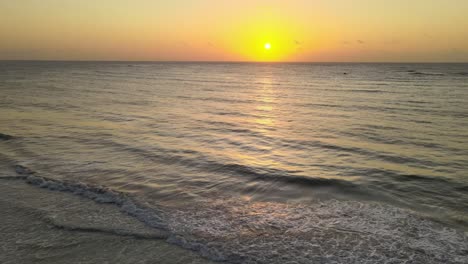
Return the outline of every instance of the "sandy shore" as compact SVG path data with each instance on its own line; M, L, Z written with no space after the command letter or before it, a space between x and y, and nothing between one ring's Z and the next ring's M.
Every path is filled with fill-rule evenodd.
M139 221L120 212L118 208L112 205L97 204L91 200L61 192L53 192L32 186L20 180L8 179L0 179L0 210L3 214L0 218L0 263L138 263L211 263L195 253L167 243L162 238L166 237L164 233L147 227ZM109 219L118 219L118 221L109 221Z

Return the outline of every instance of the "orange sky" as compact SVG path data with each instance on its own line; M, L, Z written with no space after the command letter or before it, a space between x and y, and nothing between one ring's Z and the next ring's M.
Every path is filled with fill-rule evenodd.
M411 1L395 0L391 1L377 0L340 0L319 1L307 0L257 0L239 1L223 0L178 0L168 1L142 0L138 1L108 0L93 1L89 0L74 1L70 0L19 0L17 1L0 1L0 59L98 60L230 61L339 61L438 62L449 61L468 62L468 0L417 0ZM267 50L264 45L271 42L271 49Z

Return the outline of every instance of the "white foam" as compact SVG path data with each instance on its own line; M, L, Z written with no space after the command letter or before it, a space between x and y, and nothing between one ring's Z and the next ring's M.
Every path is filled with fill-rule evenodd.
M119 206L122 211L136 218L151 227L161 229L166 229L161 211L154 209L147 208L138 204L122 193L117 192L105 187L97 186L91 186L81 183L61 182L56 180L48 179L34 175L30 175L25 178L27 182L33 185L51 190L58 191L70 192L76 195L79 195L95 201L99 203L111 203Z
M290 261L297 263L401 263L408 261L418 263L468 263L468 248L467 237L463 232L448 228L422 218L404 210L380 204L368 204L356 202L330 201L317 203L312 205L263 202L247 202L232 200L223 200L201 208L176 212L172 214L170 224L171 231L178 234L179 238L172 241L188 248L193 244L203 245L204 252L216 252L216 259L229 261L235 263L286 263Z
M163 212L155 209L142 206L123 194L104 187L89 186L81 183L62 182L33 175L19 177L34 185L52 190L70 192L93 200L99 203L111 203L116 205L123 211L151 227L168 230L170 234L168 242L197 251L202 255L211 259L233 263L403 263L408 261L414 263L468 263L468 236L461 231L449 228L423 218L408 211L381 204L337 201L328 201L309 204L269 202L250 202L234 198L203 201L181 210L168 210Z

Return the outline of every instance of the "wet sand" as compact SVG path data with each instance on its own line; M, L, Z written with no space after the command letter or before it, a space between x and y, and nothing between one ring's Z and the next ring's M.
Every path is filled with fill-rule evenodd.
M119 211L117 207L110 205L97 204L91 200L63 192L53 192L32 186L22 181L12 179L8 180L2 179L0 183L0 210L3 214L0 218L0 263L138 263L159 263L163 264L184 263L212 263L195 253L170 244L161 239L167 237L164 233L147 227L137 220ZM109 221L109 219L118 219L118 221Z

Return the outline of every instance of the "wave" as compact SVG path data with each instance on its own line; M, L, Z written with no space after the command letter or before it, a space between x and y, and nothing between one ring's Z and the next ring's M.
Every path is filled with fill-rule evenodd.
M224 173L233 173L244 176L250 176L253 180L274 181L297 184L320 187L318 186L352 187L356 187L353 183L343 180L337 179L319 178L297 175L292 175L292 173L296 173L296 171L282 171L274 169L269 169L265 168L263 169L251 167L246 166L238 164L223 164L212 168L213 171Z
M378 152L368 149L358 147L346 146L342 146L317 140L312 141L310 140L290 140L286 141L286 145L291 145L298 148L318 148L340 152L357 154L365 156L370 157L392 163L399 164L422 164L426 166L436 166L447 165L440 162L436 162L428 160L423 160L423 159L405 156L398 156L391 153L382 152Z
M468 76L468 72L462 72L446 73L442 73L426 72L422 72L414 70L408 70L407 73L414 75L434 75L438 76L453 75L464 76Z
M123 151L127 151L145 158L157 161L159 163L170 165L174 165L200 170L206 172L221 173L225 175L246 177L255 180L301 184L311 186L334 186L340 188L345 188L356 187L353 183L345 180L320 178L309 175L300 175L298 171L290 171L264 167L248 166L237 163L228 163L217 160L200 152L181 149L170 149L153 146L150 148L144 148L132 146L107 139L94 143L109 145ZM399 156L392 153L376 152L368 149L350 146L342 146L318 140L289 140L283 139L280 146L296 149L312 150L316 151L316 149L333 151L338 155L343 153L356 154L376 159L395 164L408 164L420 166L422 165L434 167L447 166L452 166L439 161L437 162L417 157ZM341 168L338 172L342 171L355 175L373 175L373 171L359 171L349 168ZM253 148L248 145L243 145L239 142L232 142L227 140L223 140L224 143L234 145L242 149L250 148L249 150L260 153L260 149ZM378 175L388 176L392 176L393 172L385 170L382 175L379 171ZM87 144L95 142L87 140ZM222 123L226 128L228 123ZM394 143L403 143L396 140ZM348 176L343 173L342 176Z
M311 186L332 186L345 188L350 187L356 187L353 183L344 180L334 179L319 178L303 175L297 175L298 171L291 171L260 167L248 166L236 163L225 163L214 160L200 152L179 150L171 150L163 148L153 148L152 150L133 147L113 141L107 141L106 143L144 157L148 159L153 159L165 164L175 164L193 169L200 169L206 172L211 172L248 177L253 180L257 180L288 183L299 184ZM184 155L178 155L177 152L189 153L191 157Z
M352 92L369 93L389 93L388 91L380 90L363 89L352 89L348 90L342 90L348 92Z
M312 203L284 203L255 201L251 202L229 197L221 197L201 199L194 204L181 208L149 208L137 203L125 194L106 187L52 179L33 175L33 171L23 166L17 166L19 176L8 179L22 179L32 185L52 191L65 192L87 198L99 203L113 204L122 211L150 227L166 231L164 236L142 234L140 238L153 239L165 238L167 242L196 251L201 255L213 260L231 263L329 263L333 262L342 263L384 262L389 261L401 262L410 260L416 263L463 263L468 251L468 237L460 231L443 226L405 210L381 204L331 200ZM139 237L139 235L129 232L83 225L67 225L49 218L52 224L60 228L91 232L108 232ZM236 171L244 168L236 166L228 166Z
M68 181L60 181L35 175L36 173L25 166L17 165L15 167L16 172L20 175L17 179L23 179L29 184L54 191L68 192L77 195L90 199L98 203L104 203L113 204L119 207L124 212L132 216L150 226L157 229L168 230L164 222L164 217L160 211L156 211L145 207L135 202L126 195L106 187L100 186L95 186ZM15 178L9 177L11 179Z
M57 228L71 231L90 232L94 232L110 234L121 236L128 236L140 239L166 239L170 236L168 233L163 231L154 229L149 231L132 230L128 230L124 227L118 228L98 226L86 225L83 224L69 223L65 221L62 221L56 217L46 216L41 217L45 222Z
M10 140L14 138L13 136L6 134L0 133L0 140Z
M177 235L171 237L168 241L199 252L204 255L213 259L233 263L284 263L290 261L296 263L383 263L389 261L389 256L393 257L394 262L403 262L409 259L416 263L463 263L467 239L462 233L446 228L442 228L436 224L406 211L378 204L367 204L355 202L329 201L312 204L286 204L267 202L259 202L247 203L239 201L224 200L212 203L206 208L198 208L176 213L171 228L178 231Z
M410 74L415 75L425 75L432 76L430 75L435 76L445 76L445 74L443 73L436 73L426 72L422 72L414 70L410 70L406 71Z

